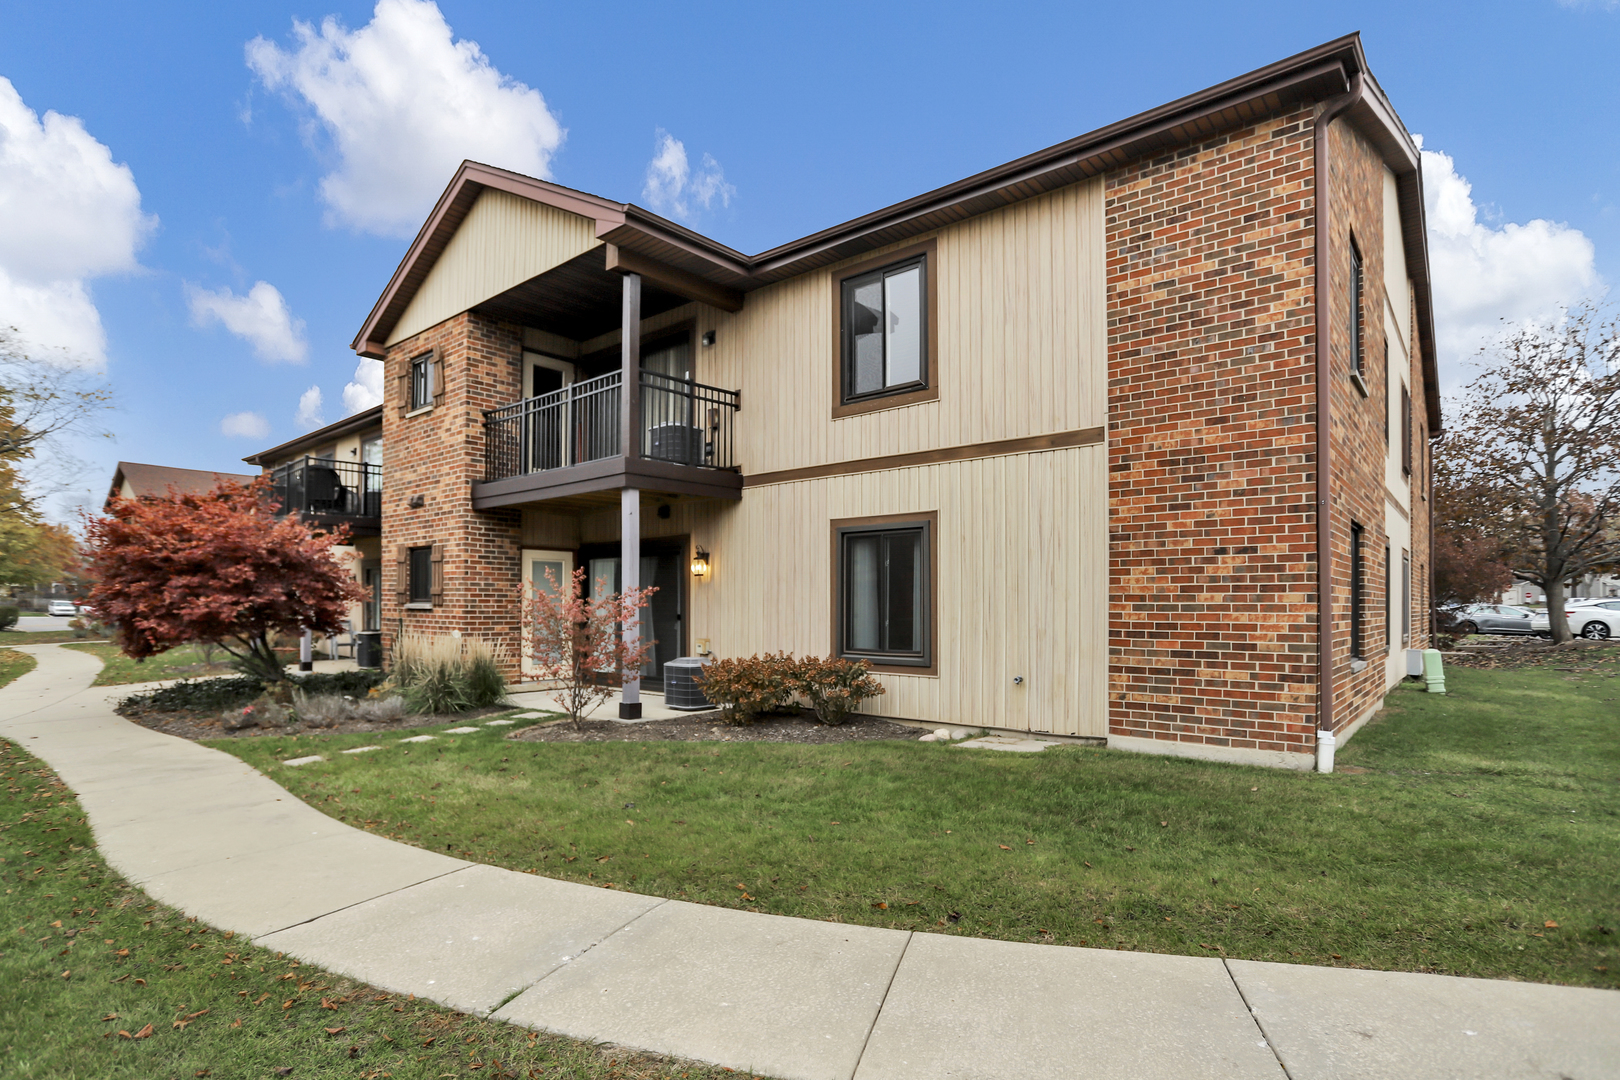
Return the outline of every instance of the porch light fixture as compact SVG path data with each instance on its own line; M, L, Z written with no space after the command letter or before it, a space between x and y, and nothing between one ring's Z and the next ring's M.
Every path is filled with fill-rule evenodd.
M691 565L691 573L696 577L701 578L706 576L709 571L709 553L701 547L695 550Z
M702 345L706 347L713 346L716 341L716 333L713 329L703 333L700 340Z

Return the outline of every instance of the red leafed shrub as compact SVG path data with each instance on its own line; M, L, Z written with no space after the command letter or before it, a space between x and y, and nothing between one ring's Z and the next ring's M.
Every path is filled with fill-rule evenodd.
M640 623L640 609L646 607L657 588L649 587L609 594L601 587L597 599L587 598L585 569L576 569L566 587L548 567L546 571L547 588L529 588L523 612L526 645L537 677L552 684L554 699L578 726L581 719L613 694L615 686L638 682L655 640L626 641L619 628Z
M779 653L716 660L706 665L698 679L708 701L724 706L728 721L745 724L760 715L782 709L799 697L805 698L821 723L838 726L865 700L885 693L885 688L871 675L866 661L813 657L795 658L791 654Z
M796 690L808 700L819 721L830 726L840 725L866 699L884 694L886 689L870 672L868 662L837 658L803 657L794 662L793 679Z
M716 659L705 666L698 680L706 698L712 703L723 706L727 721L734 723L747 723L762 714L782 709L795 697L797 686L794 676L795 662L791 654L766 654L744 658Z
M116 626L122 652L138 660L188 642L217 643L243 672L273 683L283 678L282 662L270 643L277 632L297 637L305 628L317 633L338 633L352 605L366 599L332 549L348 539L343 528L319 535L295 515L277 516L268 495L268 479L260 477L248 485L222 483L209 493L113 501L106 516L86 518L88 565L96 583L89 602L99 619Z

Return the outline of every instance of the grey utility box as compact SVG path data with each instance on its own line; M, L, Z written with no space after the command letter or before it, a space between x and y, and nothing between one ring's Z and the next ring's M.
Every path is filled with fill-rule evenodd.
M664 664L664 702L667 708L690 711L707 710L713 707L704 695L698 681L698 676L709 661L708 657L682 657Z

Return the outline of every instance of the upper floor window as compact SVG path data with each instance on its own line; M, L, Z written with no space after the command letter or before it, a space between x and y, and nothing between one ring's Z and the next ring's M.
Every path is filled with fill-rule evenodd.
M1362 257L1358 247L1352 237L1350 245L1351 264L1350 283L1350 346L1354 372L1365 380L1364 317L1363 311L1364 275Z
M1408 388L1403 384L1401 389L1402 457L1403 474L1410 477L1413 470L1413 428L1412 397Z
M933 308L934 242L930 242L851 268L836 278L839 319L838 379L835 416L937 398Z
M409 407L413 410L426 407L432 404L436 388L433 386L434 376L433 354L429 352L412 359L409 377Z

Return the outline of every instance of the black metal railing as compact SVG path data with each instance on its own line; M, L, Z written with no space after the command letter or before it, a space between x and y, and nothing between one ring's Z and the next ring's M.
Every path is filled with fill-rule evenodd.
M571 466L620 454L622 373L612 372L547 394L485 412L487 481ZM732 420L738 401L738 393L644 370L641 374L641 456L698 467L726 469L734 466Z
M382 501L382 468L378 465L321 458L305 457L277 466L271 473L272 493L282 512L354 518L380 518Z

